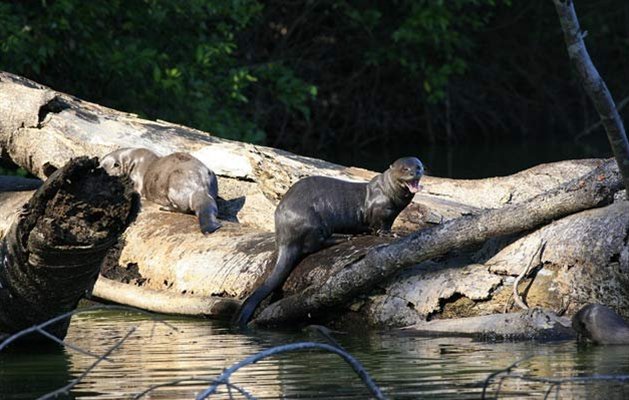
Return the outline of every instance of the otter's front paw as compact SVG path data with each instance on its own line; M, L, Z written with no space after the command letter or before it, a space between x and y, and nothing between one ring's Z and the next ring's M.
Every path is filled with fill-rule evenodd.
M392 232L389 230L381 230L383 229L376 231L376 235L380 237L394 238L398 238L399 237L397 233Z

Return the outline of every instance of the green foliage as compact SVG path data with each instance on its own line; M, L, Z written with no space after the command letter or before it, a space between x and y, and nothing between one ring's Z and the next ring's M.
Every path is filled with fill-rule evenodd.
M407 148L429 142L448 142L509 140L564 139L592 125L598 119L582 92L570 66L552 2L511 2L507 0L392 0L380 3L369 0L294 1L272 0L91 0L25 0L0 2L0 67L88 100L148 117L168 120L203 129L223 137L277 146L301 153L334 158L349 163L347 153L369 147L377 154L384 148ZM581 26L590 32L586 40L592 56L618 101L627 96L624 60L629 59L625 15L629 15L629 3L616 0L577 3Z
M395 0L390 4L386 4L379 10L366 7L354 1L343 1L341 6L352 23L365 28L372 32L378 31L387 33L380 45L369 48L365 55L367 65L380 66L390 63L398 63L408 79L422 87L429 102L436 103L444 99L446 89L451 77L463 75L467 69L467 62L474 45L471 34L486 26L493 14L492 10L496 5L496 0ZM506 0L501 3L510 3Z
M189 124L225 137L255 142L264 141L264 131L251 120L246 104L249 100L250 86L259 80L257 73L270 85L278 99L290 107L306 113L305 101L312 96L312 88L297 77L277 63L255 68L248 67L237 43L237 35L260 18L263 6L255 0L215 1L211 0L169 1L158 0L106 1L57 0L53 1L0 3L0 67L32 78L81 97L146 116Z

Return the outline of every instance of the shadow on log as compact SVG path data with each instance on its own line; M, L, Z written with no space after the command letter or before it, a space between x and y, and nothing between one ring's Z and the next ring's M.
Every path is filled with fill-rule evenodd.
M0 253L2 264L0 268L0 334L15 332L74 309L81 297L92 289L104 257L138 212L138 199L129 182L106 174L98 165L98 160L81 157L70 161L67 165L57 171L42 185L23 208L2 242ZM64 337L69 324L67 320L50 327L49 332L60 338Z
M304 258L284 286L285 298L261 311L260 320L275 324L296 319L319 319L330 325L346 322L388 328L413 325L428 320L481 316L509 311L514 279L524 272L542 238L547 243L540 260L531 273L523 275L519 293L528 306L549 309L560 315L569 315L584 304L595 301L614 306L624 317L629 317L629 294L626 273L629 269L629 245L625 237L629 228L628 203L617 201L607 207L622 181L612 162L592 159L563 161L540 165L508 176L466 180L424 177L424 189L398 218L392 229L399 235L411 233L408 238L357 237ZM102 298L161 312L226 318L235 304L248 295L274 264L274 206L294 182L306 176L319 175L365 181L376 172L333 164L266 147L220 139L208 133L163 121L149 121L75 98L11 74L0 71L0 150L13 162L41 178L70 159L81 155L100 156L121 147L146 147L162 155L178 151L189 152L218 174L224 228L206 237L199 233L193 216L164 212L147 201L133 224L124 232L120 254L103 274L121 284L103 280L93 291ZM0 234L5 234L27 196L27 192L0 193Z

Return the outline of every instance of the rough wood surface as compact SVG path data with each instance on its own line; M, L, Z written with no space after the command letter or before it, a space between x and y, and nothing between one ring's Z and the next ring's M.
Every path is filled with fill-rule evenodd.
M145 202L137 219L124 234L124 242L116 256L108 258L103 271L106 277L123 282L125 286L102 285L96 292L109 301L122 295L130 305L137 294L156 301L143 301L141 306L153 311L164 311L164 299L176 298L194 310L206 310L213 301L232 303L242 299L262 280L274 263L273 211L277 201L296 179L313 174L360 180L370 179L376 172L353 167L345 167L269 148L219 139L207 133L162 121L146 121L136 116L92 104L7 73L0 73L0 147L3 155L42 178L75 155L100 156L118 147L147 147L161 154L177 151L189 151L219 175L219 210L225 227L207 237L197 232L194 216L160 211L155 205ZM284 286L285 294L326 305L327 287L348 294L330 315L340 321L356 315L358 322L390 327L413 324L426 319L462 317L501 312L511 304L503 289L521 272L520 259L530 260L528 249L540 243L536 233L555 226L550 220L596 205L601 194L608 202L610 193L617 189L616 172L603 160L575 160L540 165L510 176L471 180L458 180L428 177L422 180L423 190L397 220L393 230L400 236L429 227L406 238L359 236L308 256L297 267ZM541 270L519 285L529 306L545 304L556 310L569 310L542 278L551 270ZM591 243L587 231L570 227L589 223L604 224L604 218L592 218L580 213L566 219L566 240L572 243ZM4 231L29 192L0 194L0 231ZM596 178L577 181L575 191L557 191L561 186L602 166L605 171ZM358 265L377 264L377 279L364 277ZM591 291L598 280L572 281L583 294ZM577 271L585 271L582 260L576 260L565 276L573 280ZM614 280L610 299L623 298L620 281ZM561 253L562 242L550 242L544 254ZM491 269L490 261L501 254L505 267ZM594 260L602 271L616 261ZM602 215L615 215L612 206L599 209ZM531 297L525 286L532 282L537 297ZM449 242L444 238L461 226L469 228L456 232ZM520 249L508 246L519 242L530 243ZM210 307L209 316L225 316L217 311ZM170 312L190 314L182 307ZM588 189L600 189L608 193L592 193ZM270 312L286 302L268 307ZM623 247L614 241L614 252ZM471 244L478 244L474 249L462 250ZM547 212L551 204L556 204L555 211ZM566 259L556 258L554 262L561 264ZM349 288L357 282L359 290ZM544 207L535 210L533 203ZM518 231L510 235L487 238Z
M437 320L417 323L406 328L407 331L436 336L456 334L475 337L485 340L505 339L510 340L562 340L575 338L575 333L571 327L571 320L566 317L560 317L553 313L539 309L533 309L517 313L497 314L448 320Z
M361 259L348 265L330 277L320 285L308 288L298 295L285 298L264 309L255 322L259 324L274 324L285 321L304 319L308 314L346 303L359 294L368 292L377 284L401 269L446 253L452 249L458 249L485 242L489 239L533 229L551 221L589 208L601 206L611 202L615 193L620 189L622 183L615 161L606 161L586 176L564 184L555 189L518 204L482 212L478 214L449 221L441 225L414 233L389 245L375 248L366 253Z
M138 198L132 191L132 187L128 181L108 176L104 170L97 168L98 160L82 157L71 161L52 175L38 190L21 209L19 214L1 243L0 254L3 264L0 270L0 333L13 333L72 310L84 294L90 291L97 277L103 260L137 212ZM70 320L64 320L50 328L49 332L60 337L64 336Z

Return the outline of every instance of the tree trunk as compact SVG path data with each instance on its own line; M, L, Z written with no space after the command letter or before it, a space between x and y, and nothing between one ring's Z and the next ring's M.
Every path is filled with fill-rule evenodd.
M108 176L98 165L98 160L84 157L73 160L53 174L35 193L21 210L2 242L0 254L4 266L0 269L0 333L12 333L37 324L74 309L80 298L90 291L98 275L103 260L137 212L138 200L128 181ZM49 327L49 332L60 338L64 337L69 323L67 319Z
M585 90L592 101L604 125L613 152L623 178L625 187L629 189L629 144L623 124L613 99L603 79L599 74L588 53L583 39L586 35L580 28L574 5L572 0L553 0L560 20L569 57L578 72Z
M586 293L600 282L581 273L592 263L601 271L612 270L613 265L629 268L629 257L616 256L625 252L624 233L629 221L618 217L623 202L599 209L595 215L579 211L609 203L620 182L612 163L600 160L577 160L540 165L510 176L473 180L460 180L425 177L422 181L424 189L396 221L393 228L398 235L412 234L407 238L356 236L304 258L284 284L286 299L261 310L259 322L278 323L282 318L311 317L332 322L353 321L386 327L412 325L427 319L479 316L510 309L508 296L513 280L527 265L541 233L566 228L561 242L548 240L544 253L544 266L535 268L520 284L523 298L531 308L540 305L568 313L588 299L580 295L565 307L567 292ZM177 150L190 152L218 174L222 228L207 237L200 233L194 216L161 211L158 206L145 201L135 222L125 232L117 257L108 257L101 271L107 279L96 284L94 292L98 297L161 312L228 317L237 304L263 280L274 264L275 252L273 217L275 205L292 183L307 175L324 175L364 181L374 176L375 172L345 167L265 147L227 141L193 129L160 121L149 121L80 100L7 73L0 73L0 147L4 155L41 178L71 158L80 155L101 156L118 147L147 147L163 155ZM574 229L585 221L596 229L608 227L613 216L614 236L600 258L583 258L576 250L562 251L565 243L592 247L591 229ZM0 194L0 232L5 231L25 193ZM561 281L574 283L566 288L549 287L544 277L558 274L557 265L570 265ZM607 297L615 300L627 298L616 276ZM620 313L629 314L629 303L617 302Z

